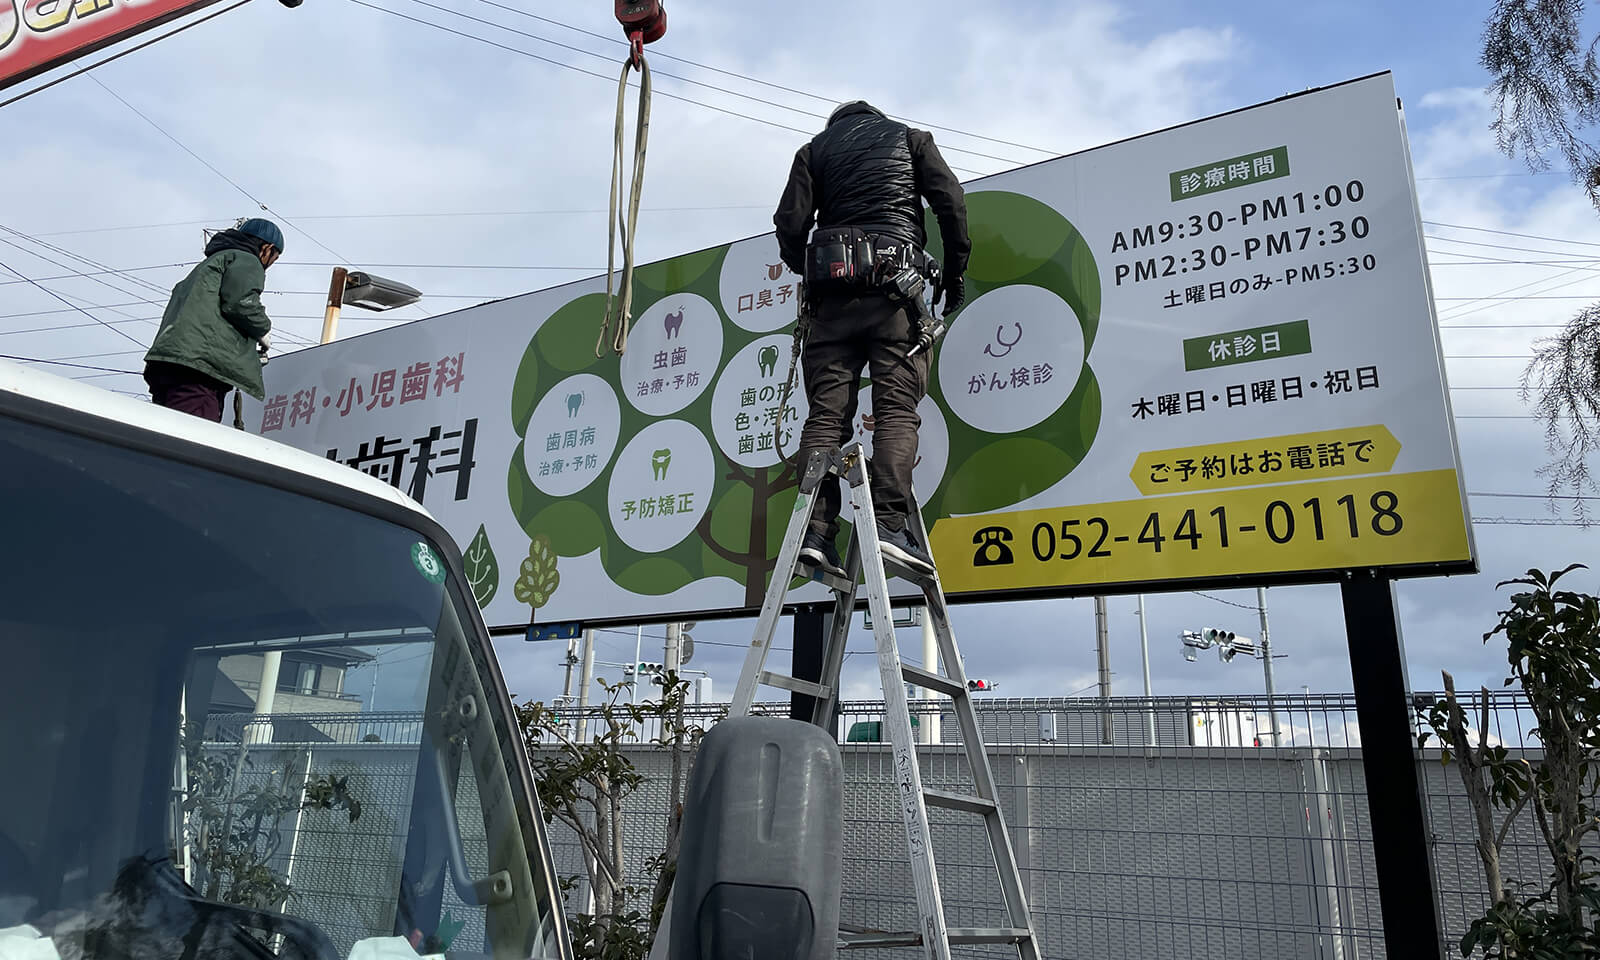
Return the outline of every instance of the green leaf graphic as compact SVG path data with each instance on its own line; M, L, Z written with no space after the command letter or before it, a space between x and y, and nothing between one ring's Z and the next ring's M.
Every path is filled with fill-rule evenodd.
M480 609L485 608L498 591L499 573L498 564L487 536L485 524L480 527L464 554L464 568L475 599Z
M529 549L529 555L521 563L518 579L514 586L514 595L519 602L527 604L535 610L547 604L559 585L560 577L557 567L557 557L551 547L548 537L541 534L532 539Z

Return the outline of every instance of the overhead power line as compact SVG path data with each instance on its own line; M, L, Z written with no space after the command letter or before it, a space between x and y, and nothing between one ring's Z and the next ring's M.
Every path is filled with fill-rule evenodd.
M615 82L612 77L552 58L547 57L501 43L483 36L459 30L360 0L348 0L352 3L385 14L501 49L522 56L605 80L609 83ZM658 90L655 95L691 104L772 127L800 134L809 137L813 132L776 121L743 113L671 92ZM952 165L952 169L977 176L985 176L982 172Z
M1573 519L1557 518L1494 517L1474 517L1471 522L1476 525L1551 526L1589 526L1590 522Z
M1424 225L1453 229L1466 230L1528 239L1588 246L1600 247L1600 242L1555 238L1543 235L1507 231L1495 228L1437 222L1424 220Z
M1551 250L1512 244L1492 243L1442 236L1432 233L1425 233L1425 239L1467 246L1524 252L1547 254L1575 254L1579 251L1567 250ZM1572 241L1551 237L1537 238L1548 243L1587 245L1577 241Z
M680 63L778 90L798 95L831 105L836 105L841 102L839 98L821 95L680 57L660 52L652 52L652 57ZM934 130L941 130L974 139L1059 156L1063 151L992 137L926 121L896 115L894 118L911 125ZM626 42L615 37L594 32L557 20L503 5L492 0L478 0L489 5L531 19L547 23L614 44L627 46Z
M0 267L31 284L38 289L68 306L73 306L86 317L111 330L120 336L142 347L146 345L119 328L95 316L82 307L77 307L60 294L27 277L23 274L0 260Z
M67 307L48 310L23 312L6 314L0 314L0 319L7 319L42 316L76 312L76 308ZM102 305L101 309L145 305L147 301L140 300L123 303ZM112 321L117 323L130 322L131 319ZM11 332L30 332L28 331L0 331L0 334ZM38 328L42 329L54 329L52 328Z
M410 212L292 215L295 221L318 221L427 218L502 218L556 216L606 216L610 212L602 207L530 210ZM160 229L184 226L201 226L222 220L227 218L221 216L204 220L178 221L56 231L36 234L42 237ZM673 206L641 207L641 213L699 213L725 211L770 210L772 204L741 204L735 205ZM293 266L294 262L285 262L285 266Z
M486 264L436 264L414 263L397 264L377 263L362 263L365 268L418 270L425 269L553 272L604 272L604 267L590 266L518 265ZM193 262L182 262L64 273L35 279L44 282L112 275L121 276L129 273L178 268L189 269L193 267ZM319 261L300 261L293 263L279 263L277 267L320 267L348 266L345 262ZM0 286L19 284L23 280L0 281Z
M111 275L122 276L128 273L152 270L193 266L185 263L169 264L75 272L35 278L40 282L47 282L71 279L78 279ZM25 281L11 280L9 281L0 281L0 286L17 284Z
M479 18L423 0L412 0L412 2L445 13L610 63L615 62L615 58L541 36L512 28L496 22ZM830 115L780 103L772 100L660 70L653 70L651 75L677 80L684 83L820 120L826 121ZM1028 162L953 146L940 148L950 152L957 152L1014 165L1022 165ZM554 22L490 0L478 1L501 10L547 22ZM1029 148L1045 154L1052 152L1043 149Z
M1260 609L1255 605L1243 604L1198 591L1191 591L1192 594L1218 603L1255 612Z
M1501 258L1483 257L1471 259L1444 261L1435 259L1431 253L1427 262L1430 267L1461 266L1513 265L1528 266L1566 266L1586 264L1600 264L1600 259L1592 258L1557 260L1517 260ZM1452 251L1435 251L1447 255L1459 255ZM1600 270L1600 265L1593 269ZM1458 256L1469 256L1463 253Z
M73 252L65 248L4 225L0 223L0 230L9 235L11 240L0 237L0 242L12 247L35 259L41 260L66 271L79 271L85 267L95 270L110 270L108 265ZM117 278L141 289L133 291L97 276L88 278L97 285L127 296L139 297L147 293L165 297L167 293L163 288L137 277L121 277ZM55 256L42 253L32 247L43 248ZM33 247L21 246L16 240L24 241ZM75 262L67 263L54 257L62 257ZM155 303L146 296L144 302Z
M1551 277L1519 284L1496 292L1489 296L1499 296L1527 288L1549 283L1575 273L1593 273L1585 268L1574 268L1562 272ZM1469 307L1464 304L1441 312L1440 319L1458 319L1494 308L1497 304L1493 302L1481 306ZM1592 276L1582 276L1550 286L1534 292L1546 293L1593 280Z
M1421 177L1415 178L1419 182L1442 181L1472 179L1495 179L1528 176L1552 176L1563 175L1558 171L1514 171L1501 173L1441 176Z
M151 118L96 77L90 76L91 80L157 131L197 161L228 183L262 210L281 220L337 259L343 259L342 255L329 247L287 218L279 214L237 182L197 153Z
M6 354L0 354L0 359L6 359L20 362L49 364L78 369L101 371L114 374L141 375L136 372L128 370L70 362Z
M1600 500L1600 496L1564 495L1541 493L1478 492L1470 490L1468 496L1476 496L1494 498L1505 498L1528 499L1591 501Z

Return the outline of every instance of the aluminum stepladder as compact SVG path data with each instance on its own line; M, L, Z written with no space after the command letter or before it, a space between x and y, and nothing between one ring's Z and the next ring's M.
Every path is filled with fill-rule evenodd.
M952 944L1014 944L1021 960L1038 960L1040 954L1013 847L1007 829L938 577L903 567L881 553L862 444L853 441L841 450L813 455L801 476L800 489L730 710L730 718L749 714L759 686L772 686L814 698L813 723L832 730L845 647L863 573L885 703L884 718L892 743L897 794L905 826L920 921L920 929L902 933L847 935L840 947L922 946L927 960L950 960ZM1009 922L1006 927L947 928L932 847L928 815L929 805L975 814L984 819ZM835 593L834 612L824 650L821 680L813 683L763 669L793 576L819 580ZM976 793L962 794L924 788L911 725L905 685L909 683L951 697ZM819 483L827 473L838 474L848 486L854 523L842 578L799 564L799 550L817 504ZM919 585L935 630L944 675L902 664L890 608L888 571ZM929 544L919 505L913 500L910 521L919 544Z

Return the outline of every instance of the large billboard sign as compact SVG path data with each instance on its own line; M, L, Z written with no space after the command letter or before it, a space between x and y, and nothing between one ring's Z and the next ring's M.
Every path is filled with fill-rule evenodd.
M0 90L88 53L214 3L217 0L0 0Z
M915 478L946 588L953 600L1116 592L1226 581L1324 581L1351 567L1383 567L1396 576L1475 570L1408 152L1391 78L1384 74L1268 103L972 182L967 189L973 247L967 305L936 350ZM757 609L796 493L795 474L773 447L773 426L790 455L807 411L803 396L782 404L796 286L769 234L638 268L636 325L624 357L595 358L604 278L546 290L281 357L267 367L268 404L253 407L254 430L380 476L419 499L459 539L489 624L711 617ZM856 433L871 447L870 389L863 389ZM812 583L793 594L801 602L827 599Z

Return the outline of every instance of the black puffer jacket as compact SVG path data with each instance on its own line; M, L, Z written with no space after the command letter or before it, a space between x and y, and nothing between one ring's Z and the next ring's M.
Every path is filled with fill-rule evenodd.
M825 227L850 226L924 245L926 241L921 200L926 197L936 217L944 247L945 274L958 277L964 274L970 250L963 190L927 132L900 124L859 100L836 109L825 130L796 153L790 176L774 219L782 259L794 272L804 273L804 252L813 224Z
M863 102L846 106L836 113L825 130L811 141L811 167L816 190L817 223L821 227L852 226L919 244L926 243L907 126L892 120Z

